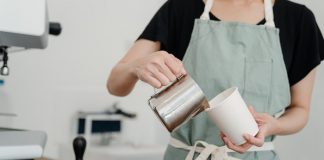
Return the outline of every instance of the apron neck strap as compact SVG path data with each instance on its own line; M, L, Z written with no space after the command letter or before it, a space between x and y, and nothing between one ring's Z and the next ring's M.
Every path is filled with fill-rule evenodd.
M205 3L204 11L200 18L200 19L205 20L210 20L209 12L211 11L213 5L213 1L215 0L207 0Z
M264 0L265 19L266 21L265 26L274 27L275 27L274 18L272 3L272 0ZM207 0L205 4L204 11L200 18L200 19L205 20L210 20L210 18L209 14L212 8L214 0Z
M264 5L265 15L265 19L266 21L265 26L274 27L275 27L274 18L273 8L272 4L272 0L264 0Z

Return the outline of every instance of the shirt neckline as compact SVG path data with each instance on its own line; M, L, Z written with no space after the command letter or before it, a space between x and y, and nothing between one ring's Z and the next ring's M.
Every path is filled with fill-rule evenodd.
M224 20L222 20L216 16L210 11L209 14L211 20L222 21ZM257 23L253 25L262 25L266 23L266 21L265 17ZM277 7L278 3L279 3L283 0L275 0L275 2L273 6L273 10L275 10ZM201 0L200 0L203 4L204 5L206 4Z

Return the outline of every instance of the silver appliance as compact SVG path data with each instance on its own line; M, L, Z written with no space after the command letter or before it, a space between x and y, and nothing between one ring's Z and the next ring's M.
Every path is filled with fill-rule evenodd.
M0 128L0 159L4 159L8 160L13 159L31 159L41 157L43 153L47 137L45 132L39 131L30 131L14 130L10 129Z
M8 59L8 53L11 53L21 51L28 49L45 49L48 44L48 35L59 35L61 31L61 27L59 23L50 23L48 17L47 0L0 0L0 21L1 19L0 28L0 62L3 61L3 65L0 69L0 75L6 76L9 75Z
M9 75L8 58L8 54L11 53L35 48L39 49L43 49L47 47L49 34L55 35L59 35L61 31L61 27L59 23L49 23L48 18L47 0L0 0L0 17L1 21L0 26L0 61L2 65L0 69L0 75L6 76ZM13 159L29 159L40 158L43 154L46 141L46 133L41 131L31 131L17 130L5 128L0 128L0 159L4 159L8 160ZM0 109L0 116L5 117L17 116L11 113L1 113ZM0 85L4 85L4 81L0 80Z

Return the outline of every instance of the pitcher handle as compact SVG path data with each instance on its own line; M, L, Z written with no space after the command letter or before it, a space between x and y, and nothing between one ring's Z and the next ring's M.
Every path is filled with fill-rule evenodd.
M184 77L186 76L183 74L181 74L181 75L177 77L174 81L169 84L165 86L162 86L160 89L153 87L154 93L151 97L155 97L157 95L161 92L165 90L174 84L179 81Z

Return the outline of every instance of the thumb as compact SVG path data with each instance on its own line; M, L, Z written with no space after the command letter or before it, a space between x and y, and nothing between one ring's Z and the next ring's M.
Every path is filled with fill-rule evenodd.
M252 115L255 116L256 115L256 111L254 110L253 106L249 106L248 108Z

